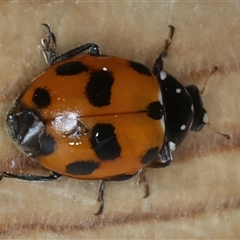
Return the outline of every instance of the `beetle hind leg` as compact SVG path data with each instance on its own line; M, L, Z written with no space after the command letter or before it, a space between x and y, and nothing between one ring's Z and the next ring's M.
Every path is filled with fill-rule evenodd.
M48 65L51 65L52 60L56 58L57 56L56 50L57 46L55 35L52 33L50 28L47 24L43 23L45 24L41 24L44 26L45 32L47 36L47 39L41 39L41 43L43 54L45 60Z
M62 175L56 172L50 172L49 176L36 175L28 174L18 174L6 172L2 172L0 176L0 181L4 178L10 178L20 180L30 181L41 182L57 180L61 178L62 176Z
M100 54L100 47L97 45L93 43L88 43L84 45L79 46L63 54L59 55L58 55L56 51L57 49L57 45L55 36L48 25L48 24L45 23L41 25L43 25L47 36L47 39L41 39L41 44L44 58L46 63L51 66L66 59L72 58L73 57L87 50L87 54L94 56L99 56Z

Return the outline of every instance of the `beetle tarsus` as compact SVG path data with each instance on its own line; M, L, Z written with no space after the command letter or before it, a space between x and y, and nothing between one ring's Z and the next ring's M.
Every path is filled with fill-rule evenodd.
M99 209L97 213L95 213L96 216L101 214L103 210L104 206L104 197L105 183L102 179L99 184L99 193L97 201L100 203Z
M144 191L145 195L142 197L145 198L149 196L149 185L145 177L146 168L142 168L137 172L139 173L139 177L137 181L137 184L143 183L144 187Z

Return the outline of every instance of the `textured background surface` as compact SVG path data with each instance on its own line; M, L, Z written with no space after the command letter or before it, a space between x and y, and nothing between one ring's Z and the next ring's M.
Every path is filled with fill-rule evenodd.
M7 238L149 238L240 238L239 220L240 216L240 160L239 156L240 136L239 106L240 74L239 68L240 50L239 44L240 36L240 3L215 2L207 3L197 1L173 2L97 2L77 1L40 3L22 2L1 2L0 7L0 117L0 137L1 155L0 170L21 171L42 174L49 173L19 153L4 129L5 115L14 99L35 76L46 68L40 49L39 43L44 34L41 23L47 22L55 33L58 40L58 49L60 53L87 42L95 42L101 46L102 53L129 58L143 63L151 68L157 55L162 51L165 39L168 35L168 24L174 25L176 29L174 39L165 62L165 69L185 84L196 84L200 89L209 76L213 66L217 65L219 69L210 79L203 97L210 121L215 128L231 136L231 141L226 140L208 127L199 133L190 133L178 150L174 154L174 162L169 168L157 170L148 170L146 176L150 185L151 195L146 199L142 199L143 189L135 184L137 178L124 182L110 182L106 184L104 213L97 217L93 215L98 206L96 202L98 181L84 181L65 178L57 182L47 183L36 183L22 182L6 179L1 182L0 201L0 238Z

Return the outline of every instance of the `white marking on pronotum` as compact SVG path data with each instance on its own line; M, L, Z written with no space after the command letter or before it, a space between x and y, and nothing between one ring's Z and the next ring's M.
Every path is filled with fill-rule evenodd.
M175 151L176 149L176 144L174 142L170 141L168 144L171 151Z
M186 129L186 125L182 125L180 128L181 130L185 130Z
M208 122L208 114L206 112L203 117L203 122L206 123Z
M177 88L176 91L176 93L181 93L182 90L179 88Z
M165 80L167 76L167 75L165 71L160 71L160 78L161 80Z
M108 69L105 67L102 68L103 71L107 71Z

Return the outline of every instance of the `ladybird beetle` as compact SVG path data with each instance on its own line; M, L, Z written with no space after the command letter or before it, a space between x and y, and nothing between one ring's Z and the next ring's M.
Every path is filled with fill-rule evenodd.
M197 87L192 85L185 87L174 78L163 70L163 59L166 54L174 33L174 27L170 26L171 32L170 37L166 42L165 49L156 60L152 73L147 67L140 63L112 56L101 55L99 45L89 43L71 50L61 55L57 55L55 37L47 24L43 24L48 38L41 41L44 57L49 67L28 85L24 91L15 101L6 118L8 133L20 149L30 157L36 159L42 166L51 171L49 176L41 176L26 174L18 174L3 172L1 177L33 181L49 181L58 179L63 175L80 179L99 179L100 183L98 200L100 205L97 215L102 212L104 204L103 194L106 180L126 180L139 172L139 181L145 183L145 197L149 195L147 182L144 176L145 166L164 167L172 161L172 156L171 152L175 150L185 137L189 130L200 131L207 122L207 114L202 102L200 93ZM80 54L86 51L88 54Z

